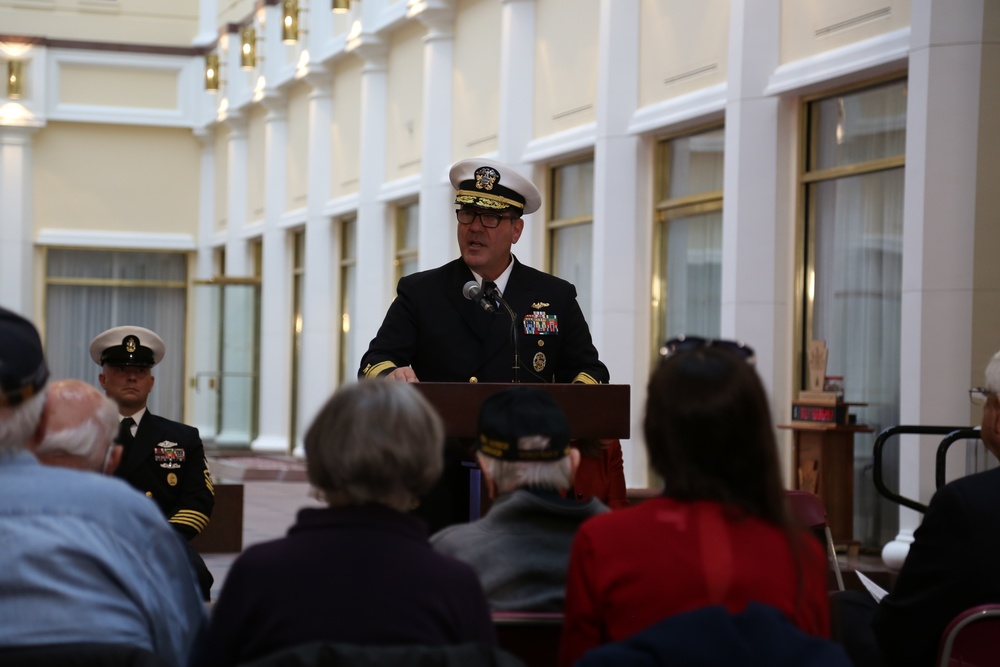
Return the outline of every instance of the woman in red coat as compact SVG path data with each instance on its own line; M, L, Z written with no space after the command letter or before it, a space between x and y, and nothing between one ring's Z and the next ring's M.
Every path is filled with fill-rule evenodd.
M592 647L627 638L669 616L706 606L723 605L731 612L741 612L752 600L776 608L808 635L829 636L825 556L817 540L795 526L787 513L774 432L764 389L751 363L752 350L736 343L684 338L668 342L666 356L653 372L648 387L644 432L651 465L665 480L665 493L631 508L594 517L581 525L572 547L567 582L566 610L559 664L568 667Z

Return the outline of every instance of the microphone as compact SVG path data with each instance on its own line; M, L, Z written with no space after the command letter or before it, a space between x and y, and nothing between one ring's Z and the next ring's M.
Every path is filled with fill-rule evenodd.
M467 299L477 303L487 312L492 313L496 313L496 308L490 299L484 298L487 296L479 285L475 280L469 280L463 287L463 296Z

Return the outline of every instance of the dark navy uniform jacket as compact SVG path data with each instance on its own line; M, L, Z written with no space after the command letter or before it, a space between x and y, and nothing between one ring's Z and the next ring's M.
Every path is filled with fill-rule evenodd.
M121 462L115 474L154 500L173 527L190 540L203 530L208 523L214 504L214 492L201 439L196 428L154 415L146 411L139 423L133 443L125 446Z
M403 277L397 285L397 295L361 363L359 377L373 377L389 374L395 367L411 366L420 381L457 382L513 382L513 353L510 316L501 306L493 315L463 296L463 285L475 277L460 257L441 267ZM522 264L516 258L503 296L516 314L515 330L520 357L519 382L606 383L609 379L608 369L600 360L585 319L576 298L576 289L571 283Z

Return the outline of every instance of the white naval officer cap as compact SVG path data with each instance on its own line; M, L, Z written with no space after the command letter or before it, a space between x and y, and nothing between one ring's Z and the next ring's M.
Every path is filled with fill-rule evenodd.
M119 326L107 330L96 336L92 341L89 349L91 358L97 365L102 366L106 364L114 366L139 366L152 367L160 362L165 352L165 343L156 333L146 328L135 326Z
M473 158L457 162L451 168L449 175L451 183L457 192L455 203L497 210L513 207L521 210L525 215L539 210L541 203L541 196L534 184L509 165L485 158Z

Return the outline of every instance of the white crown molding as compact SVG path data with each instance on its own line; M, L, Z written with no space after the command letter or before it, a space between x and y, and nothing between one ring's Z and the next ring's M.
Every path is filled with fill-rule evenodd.
M538 162L593 148L596 143L597 129L596 123L591 122L551 135L533 140L529 142L520 161L526 163Z
M637 110L630 121L628 130L629 134L642 134L702 119L711 115L724 113L726 105L727 85L723 82L691 93L648 105Z
M421 181L420 174L385 183L381 186L377 200L382 203L386 203L396 201L404 198L418 195Z
M277 228L285 230L301 226L305 224L307 219L307 210L304 206L282 213L279 219Z
M911 29L906 27L901 29L816 55L779 66L771 76L764 92L765 95L777 95L800 91L805 88L821 83L829 83L832 79L863 73L867 75L870 70L888 65L905 64L909 57Z
M321 212L323 216L336 217L341 217L350 214L355 214L359 206L360 197L358 193L352 193L328 201L324 206Z
M192 251L197 248L194 235L138 232L118 232L84 231L48 228L41 228L38 233L36 244L40 246L53 247L101 248L109 249Z

